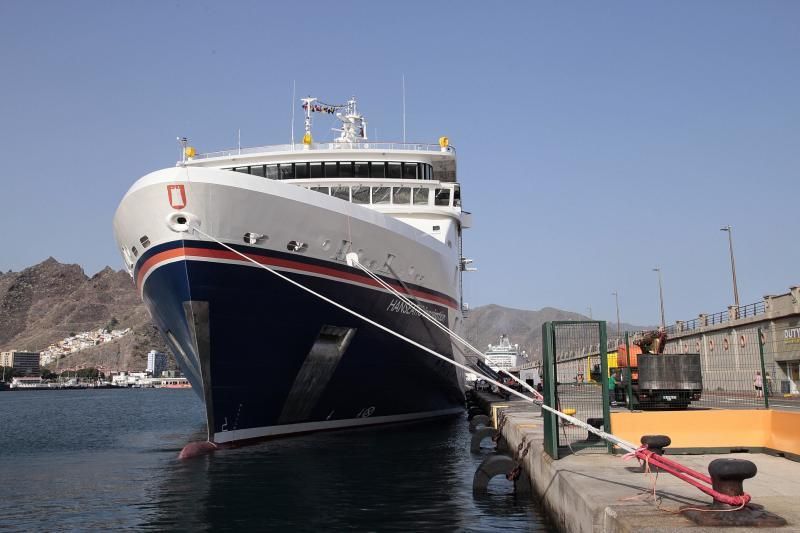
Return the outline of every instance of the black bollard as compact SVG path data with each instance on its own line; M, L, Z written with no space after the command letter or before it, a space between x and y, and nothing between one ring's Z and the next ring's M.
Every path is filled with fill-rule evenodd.
M664 455L664 448L669 446L671 443L670 437L663 435L646 435L641 437L640 441L642 445L646 447L648 451L650 451L657 455L662 456ZM660 471L660 469L654 466L650 466L650 471L656 473ZM648 464L643 462L642 467L642 472L646 471Z
M767 527L774 528L786 525L786 521L781 517L765 510L761 505L750 503L740 508L722 502L715 499L711 505L697 508L691 507L682 512L689 518L699 525L706 526L741 527ZM712 481L712 488L716 491L727 496L742 496L744 492L743 481L753 477L757 474L757 466L751 461L735 459L716 459L709 464L708 470Z
M587 418L587 424L599 430L604 424L603 418L596 417L598 418ZM601 437L589 431L586 441L587 442L598 442L602 441Z

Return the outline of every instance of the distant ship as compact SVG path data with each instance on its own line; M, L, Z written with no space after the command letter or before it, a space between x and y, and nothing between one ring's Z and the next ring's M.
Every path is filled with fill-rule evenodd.
M486 363L490 368L496 372L503 370L508 372L513 368L517 368L519 353L519 344L511 344L507 335L501 335L500 343L496 345L489 344L487 351L485 353Z
M459 334L463 323L461 277L469 261L462 258L462 230L469 226L470 215L462 210L460 185L456 182L456 153L445 136L437 144L369 142L365 118L358 112L355 97L343 105L327 105L314 98L304 98L305 132L302 142L199 154L181 138L182 157L176 166L153 172L136 181L121 201L114 218L115 236L125 263L152 318L196 392L205 402L209 442L222 443L294 433L437 417L463 412L464 372L305 290L313 291L461 364L465 358L450 339L402 298L408 298L436 320ZM311 120L314 113L335 115L341 122L338 139L319 143L312 140Z

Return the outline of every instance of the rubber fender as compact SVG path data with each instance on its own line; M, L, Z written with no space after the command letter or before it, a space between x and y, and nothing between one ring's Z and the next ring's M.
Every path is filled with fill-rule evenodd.
M485 414L483 410L479 407L470 407L468 411L468 420L472 420L475 416L482 414Z
M492 438L496 434L496 430L491 427L483 427L478 429L472 434L470 446L470 451L473 453L479 453L481 450L481 443L484 439L488 438Z
M474 433L479 426L489 427L491 423L491 419L487 415L481 414L473 417L469 422L469 432Z
M473 480L473 496L486 496L488 485L492 478L498 475L504 476L513 470L517 465L515 461L510 457L505 455L493 455L488 457L484 460L476 471ZM530 494L531 486L529 478L523 467L518 478L514 483L515 494L518 495Z

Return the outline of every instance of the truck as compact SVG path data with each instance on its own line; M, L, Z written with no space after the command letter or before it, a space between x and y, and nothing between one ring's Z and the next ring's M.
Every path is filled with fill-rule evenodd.
M620 345L615 354L609 354L609 376L614 379L613 400L623 401L632 408L644 410L657 409L686 409L691 403L701 400L703 389L700 354L695 353L663 354L667 334L659 330L642 332L630 347L630 355L625 345ZM599 381L600 375L599 364L592 371L592 380Z

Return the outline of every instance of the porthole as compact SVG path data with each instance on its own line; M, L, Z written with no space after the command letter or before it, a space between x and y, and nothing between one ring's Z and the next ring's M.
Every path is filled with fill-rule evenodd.
M136 247L134 246L132 246L131 249L131 251L134 256L134 257L138 257L138 253L139 253Z
M150 242L149 238L145 235L140 238L140 242L143 247L144 248L145 248L149 247L150 243Z
M287 250L295 252L302 253L306 251L309 246L305 243L293 240L287 243Z

